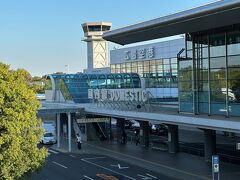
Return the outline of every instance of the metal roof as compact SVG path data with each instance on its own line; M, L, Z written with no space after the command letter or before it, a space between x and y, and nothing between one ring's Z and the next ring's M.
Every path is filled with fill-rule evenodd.
M149 40L165 37L186 33L196 32L211 29L240 23L240 0L222 0L216 2L205 5L188 10L173 14L162 17L148 21L128 26L110 31L103 34L103 39L114 42L122 45L139 42Z

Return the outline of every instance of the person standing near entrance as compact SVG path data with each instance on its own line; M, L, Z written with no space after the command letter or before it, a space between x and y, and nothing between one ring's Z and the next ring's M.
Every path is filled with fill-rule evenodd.
M136 147L140 142L140 136L138 131L136 129L134 133L135 133L135 137Z
M78 134L76 134L77 144L78 149L80 150L81 149L82 139L81 141L81 136Z

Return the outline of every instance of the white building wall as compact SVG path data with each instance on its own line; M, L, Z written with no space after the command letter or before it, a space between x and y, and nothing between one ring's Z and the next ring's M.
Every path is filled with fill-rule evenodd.
M170 58L177 57L177 55L182 48L185 48L185 39L183 38L179 38L181 39L178 39L167 41L149 44L142 45L133 47L124 48L113 50L110 51L110 64L114 64L127 62L132 61L130 62L137 61L152 60L157 59ZM140 50L143 49L146 51L150 48L154 48L154 55L153 57L149 57L148 58L147 53L145 58L140 58L138 55ZM137 54L137 58L134 59L134 58L127 59L126 56L126 52L128 52L131 54L135 52L136 50Z

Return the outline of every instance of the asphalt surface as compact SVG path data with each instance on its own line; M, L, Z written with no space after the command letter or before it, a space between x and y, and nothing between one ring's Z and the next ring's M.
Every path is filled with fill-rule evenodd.
M49 148L49 155L46 164L40 172L37 172L30 175L25 179L40 180L86 180L122 180L155 180L159 179L166 180L176 180L176 179L154 172L147 170L136 165L129 164L125 162L106 156L102 155L90 154L85 154L63 153Z

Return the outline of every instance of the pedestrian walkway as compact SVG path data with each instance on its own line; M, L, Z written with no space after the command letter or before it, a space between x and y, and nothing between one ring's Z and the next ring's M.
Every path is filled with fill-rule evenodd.
M78 150L76 143L72 143L72 153L94 154L98 154L105 155L136 165L136 164L143 168L157 172L169 176L176 177L180 179L193 180L207 179L211 179L211 163L205 162L203 157L196 156L184 153L171 154L169 153L154 149L142 147L143 146L136 146L133 144L127 143L126 145L120 144L115 141L91 141L87 142L84 142L81 150ZM222 162L220 164L220 180L239 180L240 172L240 166L228 163ZM61 144L60 150L66 152L68 146L67 139L62 139ZM56 145L54 145L53 148L57 149Z

